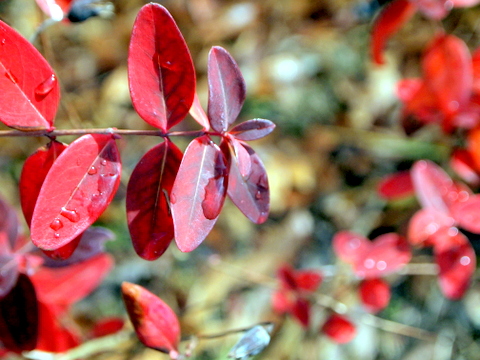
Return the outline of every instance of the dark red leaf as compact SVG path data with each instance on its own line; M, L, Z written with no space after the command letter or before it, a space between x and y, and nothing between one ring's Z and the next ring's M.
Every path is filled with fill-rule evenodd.
M421 205L425 208L433 208L441 212L448 214L451 201L450 199L458 192L452 180L445 172L442 168L430 161L426 160L420 160L415 163L411 170L411 174L417 197Z
M144 155L133 171L128 184L126 196L127 219L130 233L135 250L139 256L147 260L154 260L161 256L168 247L174 236L174 229L169 200L172 189L182 158L182 152L167 138L163 143L156 146Z
M462 149L455 149L450 158L450 166L456 173L459 176L466 182L471 185L476 186L480 185L480 174L476 170L474 161L469 151Z
M171 194L171 209L174 222L176 244L182 252L188 252L193 250L201 244L211 230L217 218L212 216L223 206L224 196L219 196L224 190L220 189L225 182L224 178L225 174L224 163L219 156L221 150L206 135L193 140L187 148L182 161Z
M472 62L469 50L465 43L460 39L452 35L439 34L434 40L427 50L423 57L422 66L426 83L430 90L434 93L437 98L440 108L445 116L450 116L454 114L464 107L469 101L473 83Z
M385 64L384 63L383 51L389 38L395 34L416 12L417 8L411 1L405 0L395 0L385 6L376 19L373 26L371 37L371 51L374 62L379 65Z
M354 272L359 276L367 278L374 278L393 273L397 271L408 263L412 256L410 248L405 238L395 233L389 233L381 235L372 241L370 248L354 263Z
M68 328L62 324L61 318L59 318L52 307L40 301L38 302L39 312L39 334L37 344L35 348L36 350L50 352L64 352L72 348L77 346L81 343L79 335L71 329Z
M333 249L335 253L341 260L352 264L357 262L366 252L371 246L370 241L364 237L358 234L348 231L341 231L336 233L332 241Z
M122 293L124 302L130 319L141 342L146 346L163 352L172 354L177 352L180 339L180 325L177 317L171 308L159 298L141 286L126 282L122 282Z
M248 219L255 223L260 224L267 220L269 211L269 189L267 173L264 166L259 157L252 148L243 143L241 145L246 149L250 158L250 170L248 174L242 175L242 164L239 164L234 152L231 146L229 146L231 155L230 168L228 184L228 195L233 202Z
M220 47L216 46L211 49L208 60L208 79L209 89L208 116L211 125L214 130L222 133L226 131L230 125L234 122L239 114L245 100L246 92L246 86L239 68L235 61L227 51Z
M19 182L20 200L23 213L27 223L30 227L31 220L37 199L44 181L51 167L60 154L66 149L67 145L56 141L52 141L45 146L40 148L34 153L26 159L21 173Z
M237 125L228 132L235 136L239 140L245 141L256 140L266 136L271 133L275 129L275 125L272 121L264 119L254 119L243 122Z
M191 108L195 92L195 73L191 57L184 39L170 13L162 5L151 3L142 7L138 14L133 27L128 56L128 73L132 102L140 117L151 125L166 132L170 128L183 120Z
M382 310L387 307L390 301L391 293L389 284L383 280L378 278L364 279L360 284L359 291L360 298L362 303L367 310L372 313L376 313Z
M54 260L59 261L69 259L72 255L78 246L83 235L84 234L80 234L71 241L57 249L53 250L45 250L41 249L42 252L48 257Z
M251 158L249 153L245 147L243 146L243 142L239 141L233 135L227 134L228 142L231 146L236 160L239 168L240 173L243 177L247 177L250 173L251 169ZM230 150L225 149L225 151L228 155L228 157L231 157Z
M0 121L10 127L22 130L51 129L58 106L60 96L58 82L51 67L35 47L9 26L0 21L0 90L2 97L0 104Z
M343 344L351 341L356 335L356 329L354 325L345 317L341 315L334 313L327 320L322 326L321 331L336 343Z
M308 292L312 292L316 291L322 282L323 278L322 274L317 271L311 270L298 270L295 274L295 278L297 285L298 289L303 290Z
M114 265L112 256L105 254L99 254L85 261L63 267L53 268L41 267L31 278L35 286L39 300L47 304L55 305L60 310L67 310L69 306L89 295L102 281Z
M277 276L281 282L282 288L290 290L296 290L297 288L297 283L295 277L295 271L289 264L285 264L279 268L277 272Z
M297 298L295 302L291 311L295 319L297 319L304 328L308 328L310 320L310 303L305 299L301 298Z
M53 164L46 177L37 200L31 224L31 237L34 244L44 250L55 250L67 244L88 228L102 213L110 203L119 185L121 169L120 157L113 135L89 134L81 137L68 146Z
M413 215L409 222L408 229L408 239L411 244L417 246L429 246L433 245L431 237L441 229L450 227L455 225L455 220L448 214L439 211L433 208L426 208L418 211Z
M194 98L192 105L189 112L192 117L203 127L206 132L210 129L210 124L207 116L200 103L200 101L196 92Z
M468 288L476 267L476 255L468 239L460 232L455 228L450 228L442 232L444 239L437 241L434 249L435 261L439 268L438 281L443 294L448 298L452 300L458 300L462 298Z
M378 194L383 198L387 200L396 200L400 199L414 195L414 189L412 181L410 174L410 171L404 171L396 173L387 176L382 179L378 185L377 190Z
M34 286L27 275L23 274L19 274L16 284L6 296L0 299L0 340L7 349L14 352L18 352L35 349L38 333L38 312L37 299Z
M101 321L96 322L91 332L91 337L96 338L105 336L113 334L121 330L124 326L125 322L123 318L115 317L109 317L99 320Z

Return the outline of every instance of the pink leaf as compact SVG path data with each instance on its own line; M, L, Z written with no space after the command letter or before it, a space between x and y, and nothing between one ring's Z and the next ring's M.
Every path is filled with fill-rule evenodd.
M134 24L130 43L128 59L128 74L132 101L135 108L141 118L151 125L162 130L166 131L183 120L191 108L195 92L195 73L191 57L184 39L170 13L162 5L151 3L142 7L138 14Z
M438 20L442 19L449 13L453 6L453 2L450 0L409 0L417 5L419 10L427 17L431 19Z
M51 129L58 106L60 96L58 83L51 67L39 52L30 43L14 30L3 22L0 21L0 90L2 97L0 104L0 120L7 126L22 130Z
M32 216L39 193L45 179L51 167L60 154L66 149L67 145L56 141L51 141L45 146L40 148L25 160L19 182L20 198L22 208L24 216L28 225L30 225Z
M455 219L460 227L464 228L468 231L475 233L480 233L480 195L474 195L467 200L463 202L457 202L451 206L451 211L452 215Z
M354 272L359 276L367 278L375 278L396 272L408 263L412 256L410 248L405 238L395 233L389 233L387 234L381 235L372 241L370 248L354 263Z
M231 147L229 146L231 155L229 180L228 183L228 195L233 202L245 216L255 223L260 224L267 220L269 211L269 189L267 173L264 166L259 157L252 148L243 143L241 144L247 151L250 158L250 170L248 174L242 175L243 166L238 161Z
M220 47L213 47L209 53L208 66L209 99L208 104L208 115L212 128L221 133L225 132L228 128L236 119L239 114L245 100L246 88L244 80L236 62L226 50Z
M371 245L369 240L362 236L358 234L348 231L341 231L336 233L332 241L333 242L332 246L335 253L341 260L352 264L357 262L370 247Z
M182 152L167 138L163 143L156 146L144 155L133 171L127 187L126 201L128 226L134 247L138 255L147 260L154 260L161 256L168 247L174 236L174 229L169 200L172 189L182 158Z
M451 227L455 225L455 220L448 214L440 212L433 208L425 208L416 212L410 220L408 228L408 239L410 244L420 246L429 246L433 245L433 241L432 236L441 229Z
M400 199L414 195L414 190L412 180L410 175L410 171L404 171L396 173L383 177L377 187L377 191L379 195L383 198L387 200L395 200Z
M190 115L202 126L206 132L210 129L210 126L208 118L200 103L200 101L196 92L194 98L192 105L192 106L189 111Z
M171 308L159 298L141 286L126 282L122 282L122 293L124 302L130 319L140 340L145 346L167 353L177 352L180 339L180 325L177 317Z
M456 232L448 231L444 232L445 239L438 242L434 249L435 261L439 267L438 281L443 294L448 298L452 300L458 300L462 298L468 288L476 267L476 255L468 239L461 233L457 230Z
M392 36L415 14L417 8L411 1L405 0L395 0L386 5L377 17L373 26L371 37L371 51L374 62L378 65L384 64L383 51L388 40Z
M171 207L175 230L175 238L177 245L182 252L190 252L200 245L213 227L225 197L226 175L225 161L218 147L212 142L208 136L202 136L192 141L187 148L180 166L171 194Z
M254 119L243 122L237 125L228 132L239 140L245 141L256 140L264 137L271 133L274 129L275 125L272 121L264 119Z
M84 231L101 215L113 198L120 181L121 166L119 154L113 135L88 134L81 137L68 146L53 164L45 179L36 203L31 225L31 235L33 243L44 250L55 250L67 244Z

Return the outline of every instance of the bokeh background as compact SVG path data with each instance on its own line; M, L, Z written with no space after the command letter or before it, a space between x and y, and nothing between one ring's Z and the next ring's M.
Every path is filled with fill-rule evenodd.
M433 125L407 137L399 122L400 109L394 86L401 77L419 75L421 53L440 25L417 15L388 43L387 65L375 68L369 60L369 34L377 3L358 0L168 0L159 2L171 12L184 35L196 64L198 93L205 106L207 97L206 68L208 51L213 44L225 47L237 61L247 82L247 99L239 120L264 117L278 124L273 134L252 144L268 168L271 194L271 216L264 225L253 225L228 201L211 235L195 252L184 254L173 246L158 260L150 263L134 255L125 219L125 190L131 171L142 155L162 139L130 135L119 140L124 167L122 183L114 201L96 224L114 231L116 239L105 245L118 263L101 288L74 308L73 318L80 329L105 316L126 316L120 296L120 281L128 281L143 285L169 303L181 318L183 334L213 334L266 321L276 322L271 344L257 359L478 359L480 352L480 287L476 279L463 301L451 302L442 297L431 268L432 256L428 251L415 253L414 264L403 274L388 277L393 293L390 306L375 318L365 314L356 295L357 282L348 266L336 260L331 247L332 235L339 230L352 230L372 237L390 231L404 232L409 218L419 206L414 199L389 204L377 196L376 187L383 175L407 168L417 159L427 158L445 165L454 142ZM129 38L135 16L145 0L116 0L114 13L108 18L93 18L78 24L59 22L45 29L34 43L56 71L63 92L56 123L56 128L96 128L149 129L132 108L127 83L127 59ZM305 331L294 319L273 314L269 298L277 286L276 271L285 262L299 268L321 269L325 278L318 295L321 304L323 296L335 298L348 306L348 314L357 327L358 335L350 344L337 345L318 331L328 312L319 304L314 308L311 327ZM0 139L0 194L19 209L18 180L23 161L46 141L39 138ZM30 39L45 18L33 0L1 0L0 18ZM445 30L464 39L472 49L479 45L479 9L456 9L442 22ZM150 350L132 340L89 358L96 359L165 359L169 356ZM241 334L233 334L218 339L198 342L192 359L224 359ZM189 130L199 129L189 117L178 129ZM183 150L190 139L177 137L175 141ZM65 143L75 138L61 137Z

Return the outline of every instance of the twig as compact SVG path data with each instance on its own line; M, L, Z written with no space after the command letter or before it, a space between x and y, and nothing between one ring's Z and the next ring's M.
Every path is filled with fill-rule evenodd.
M106 134L129 135L160 136L160 137L175 136L190 136L195 137L207 134L214 136L219 134L215 132L207 132L203 130L195 131L178 131L166 133L160 130L133 130L127 129L105 128L95 128L91 129L61 129L49 131L47 130L22 131L18 130L4 130L0 131L0 137L40 137L44 136L51 137L75 135L96 134Z

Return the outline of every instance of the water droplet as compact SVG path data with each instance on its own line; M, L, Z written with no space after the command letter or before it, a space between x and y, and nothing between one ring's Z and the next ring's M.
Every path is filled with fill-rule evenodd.
M262 194L260 190L257 190L256 195L255 193L255 198L256 200L260 200L262 196Z
M457 236L459 232L458 228L454 227L450 227L447 231L447 234L451 237Z
M62 222L59 218L55 218L50 225L50 229L51 228L55 231L56 231L63 227L63 223Z
M374 268L375 264L375 261L374 260L369 258L364 261L364 264L365 268L370 269Z
M1 45L4 45L6 43L6 39L2 39L1 41Z
M171 204L175 204L176 202L176 198L175 194L171 193L170 196L170 202Z
M97 173L97 169L93 166L91 166L88 171L87 173L90 175L95 175Z
M378 261L377 265L376 263L376 268L380 271L382 271L386 269L387 267L387 263L384 261Z
M10 71L6 70L5 72L5 76L14 84L17 84L18 80Z
M102 159L100 162L101 165L104 166L108 163L107 162L105 159Z
M55 233L54 236L56 238L60 238L60 234L59 233Z
M352 238L347 244L350 249L355 249L359 247L361 242L359 238Z
M460 263L461 265L466 266L470 264L471 260L469 256L463 256L462 258L461 256Z
M42 97L46 96L48 94L53 90L57 83L57 79L55 75L56 74L53 74L45 80L40 84L39 84L35 90L35 95Z
M73 222L75 222L79 221L80 217L78 213L74 210L69 210L63 207L61 210L60 215L64 216L64 217Z

